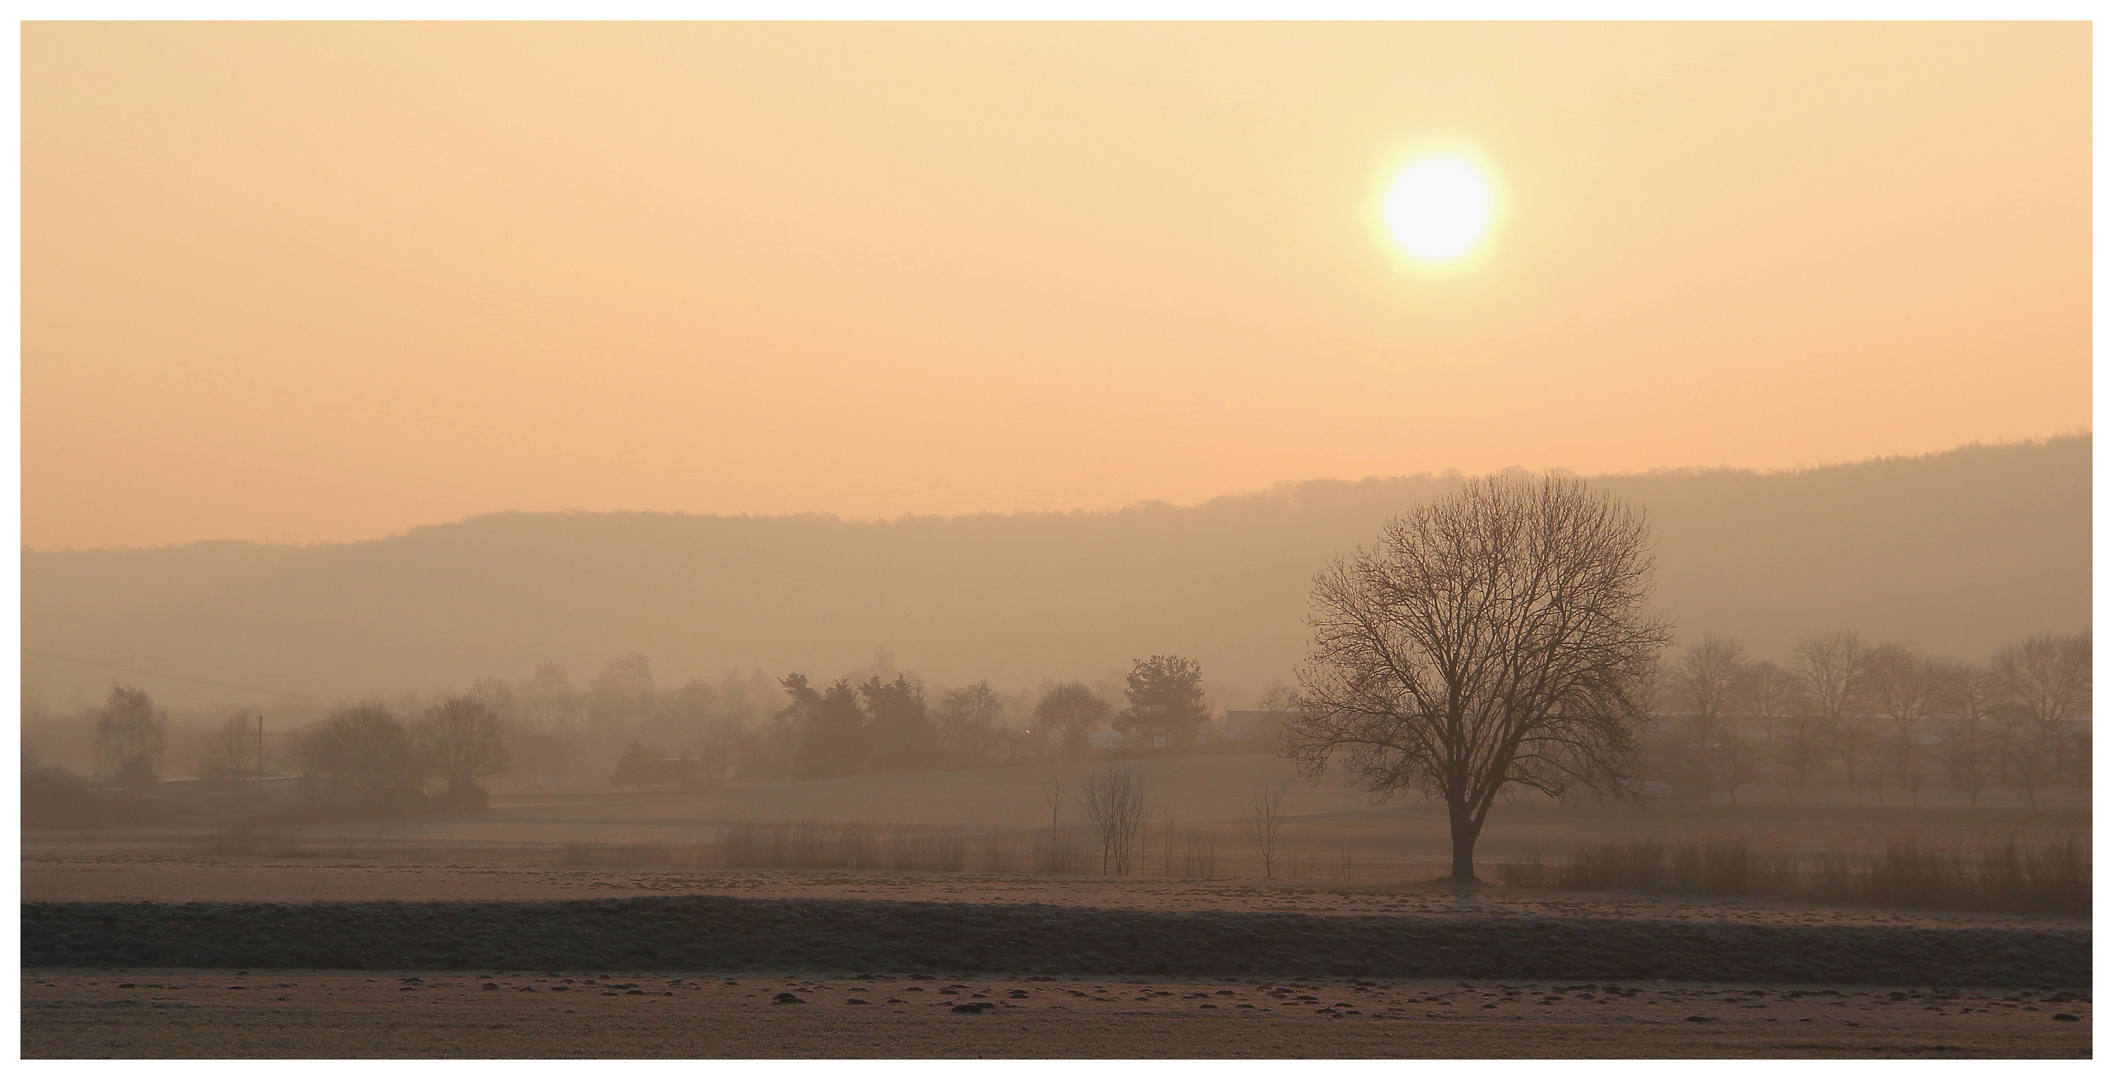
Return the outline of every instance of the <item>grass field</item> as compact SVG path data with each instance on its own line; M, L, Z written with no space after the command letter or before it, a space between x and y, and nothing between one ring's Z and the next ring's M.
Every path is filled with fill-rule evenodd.
M1478 851L1486 886L1435 884L1449 864L1443 816L1427 803L1382 806L1333 780L1309 785L1272 756L1224 755L1130 761L1148 805L1133 876L1100 876L1079 798L1093 766L1015 768L693 789L501 792L478 814L299 829L25 833L23 840L23 1048L31 1056L1561 1056L2089 1056L2090 916L1969 903L1965 885L2002 879L1932 855L2015 843L2063 858L2015 861L2027 885L2062 869L2068 893L2088 895L2089 807L2084 792L2040 810L1772 801L1637 806L1522 800L1497 808ZM1270 876L1242 828L1248 797L1265 784L1284 784L1286 817ZM1866 895L1799 893L1785 868L1870 866L1890 874L1834 877L1885 886ZM1065 789L1060 823L1087 859L1056 875L1036 861L1050 834L1051 781ZM1900 902L1926 885L1949 888L1949 908Z
M1075 835L1086 831L1080 796L1086 780L1107 766L1070 764L811 781L740 781L703 789L592 788L495 794L489 811L466 815L281 831L270 836L128 835L136 845L211 854L283 854L343 858L447 858L597 864L722 865L716 846L738 821L796 822L959 829L963 842L961 869L1008 872L1034 867L1036 844L1049 835L1051 783L1063 785L1062 823ZM1281 758L1251 754L1138 759L1116 765L1134 772L1145 793L1146 815L1135 872L1148 876L1261 877L1264 868L1240 827L1249 795L1267 784L1284 785L1286 814L1273 877L1306 882L1414 881L1446 873L1450 846L1440 809L1420 800L1381 806L1334 775L1310 784ZM1649 806L1522 799L1495 809L1477 851L1487 878L1505 861L1560 858L1601 845L1647 838L1674 845L1739 833L1774 851L1877 851L1911 830L1927 845L1943 849L2014 836L2033 844L2079 837L2088 858L2090 820L2087 793L2050 793L2037 814L2018 807L1864 805L1836 802L1655 803ZM25 851L55 853L127 842L110 834L26 834Z

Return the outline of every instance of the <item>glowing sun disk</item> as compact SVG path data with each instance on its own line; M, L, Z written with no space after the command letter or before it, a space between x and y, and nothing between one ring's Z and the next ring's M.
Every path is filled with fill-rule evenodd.
M1437 154L1415 160L1398 174L1387 191L1384 207L1385 224L1396 243L1415 258L1432 263L1452 260L1470 251L1486 234L1494 213L1495 201L1489 182L1471 162L1452 154Z

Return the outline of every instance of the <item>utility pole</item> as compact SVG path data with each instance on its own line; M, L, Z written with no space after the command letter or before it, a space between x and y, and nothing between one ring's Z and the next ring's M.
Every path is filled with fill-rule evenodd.
M264 715L260 712L258 719L257 740L257 775L256 793L260 802L264 801L262 783L264 776Z

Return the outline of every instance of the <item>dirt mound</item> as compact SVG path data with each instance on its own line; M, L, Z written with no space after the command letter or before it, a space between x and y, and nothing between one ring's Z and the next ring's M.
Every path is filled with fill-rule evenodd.
M565 970L616 967L703 971L950 970L1125 975L1322 975L1401 978L1592 979L1965 986L2088 986L2091 932L2084 929L1947 928L1867 925L1802 926L1725 922L1506 916L1452 917L1336 916L1234 911L1167 912L1037 905L679 896L547 902L159 903L28 903L21 905L24 967L116 966L232 968Z

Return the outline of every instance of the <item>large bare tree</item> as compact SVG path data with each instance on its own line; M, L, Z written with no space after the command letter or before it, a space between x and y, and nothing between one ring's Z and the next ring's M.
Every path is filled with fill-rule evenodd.
M1573 478L1512 475L1472 480L1457 492L1388 522L1374 547L1337 561L1316 575L1308 621L1313 633L1297 710L1287 724L1287 752L1312 777L1334 760L1381 799L1409 791L1445 801L1449 815L1453 881L1474 881L1474 846L1500 791L1515 784L1556 796L1576 784L1607 795L1627 793L1637 757L1637 730L1657 657L1671 640L1671 625L1646 611L1654 562L1644 516Z

